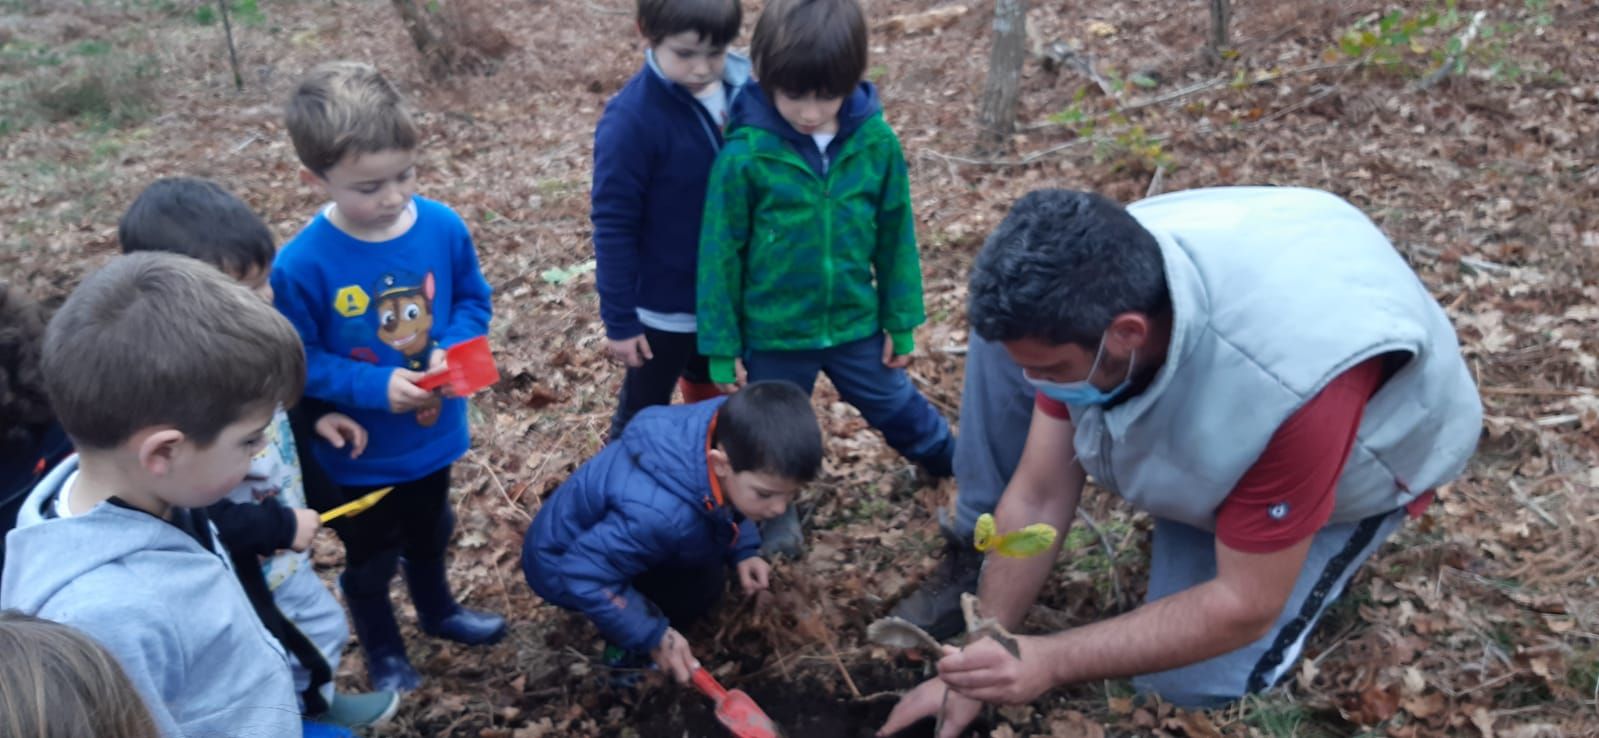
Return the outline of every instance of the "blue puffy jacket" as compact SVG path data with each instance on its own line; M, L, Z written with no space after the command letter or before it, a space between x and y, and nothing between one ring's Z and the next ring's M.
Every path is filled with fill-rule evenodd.
M761 539L754 523L713 497L706 456L709 425L724 399L718 398L691 405L658 406L639 411L621 437L583 465L544 502L524 541L522 560L525 575L533 590L548 602L585 614L608 641L634 652L647 652L656 647L668 627L667 619L631 585L636 577L660 566L693 567L724 561L732 565L757 554Z

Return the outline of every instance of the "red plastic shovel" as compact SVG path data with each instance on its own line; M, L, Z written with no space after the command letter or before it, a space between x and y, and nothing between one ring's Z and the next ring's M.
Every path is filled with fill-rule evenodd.
M446 366L442 369L424 375L416 384L419 388L430 390L448 387L455 396L466 396L492 385L499 380L500 375L495 365L488 341L485 336L479 336L456 345L446 350Z
M782 735L780 730L746 693L740 690L726 690L704 667L697 667L692 674L693 686L714 701L716 718L737 738L778 738Z

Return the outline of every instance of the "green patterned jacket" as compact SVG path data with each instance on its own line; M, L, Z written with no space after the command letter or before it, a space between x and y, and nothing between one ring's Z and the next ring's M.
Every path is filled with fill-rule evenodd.
M696 308L699 352L712 359L712 379L732 382L732 360L748 351L789 351L829 348L887 331L898 355L912 351L912 330L925 320L920 269L905 161L898 139L883 117L867 84L864 111L861 90L848 100L840 116L840 136L829 146L826 166L810 137L797 132L783 122L753 82L741 95L726 142L711 171L700 241Z

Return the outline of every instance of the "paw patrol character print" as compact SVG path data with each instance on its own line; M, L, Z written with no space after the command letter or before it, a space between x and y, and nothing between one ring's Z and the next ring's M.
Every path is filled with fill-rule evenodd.
M431 272L418 279L410 275L389 273L380 279L375 292L375 315L378 322L377 336L380 341L405 357L406 368L418 371L426 370L431 350L437 345L430 335L434 322L432 301L435 295L435 281ZM435 397L430 403L416 411L416 420L421 426L428 427L436 423L440 412L440 400Z

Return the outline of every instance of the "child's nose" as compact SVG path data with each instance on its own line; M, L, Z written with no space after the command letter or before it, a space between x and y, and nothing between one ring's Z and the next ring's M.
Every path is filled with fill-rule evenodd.
M404 194L398 185L391 184L384 187L383 194L383 201L385 205L392 207L397 207L402 204Z

